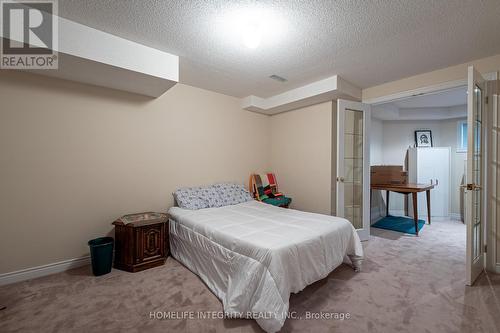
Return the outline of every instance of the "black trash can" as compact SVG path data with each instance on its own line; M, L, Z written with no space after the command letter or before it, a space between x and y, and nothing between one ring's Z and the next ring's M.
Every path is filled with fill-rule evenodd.
M112 237L101 237L89 241L88 244L90 248L91 259L92 265L92 271L95 276L98 276L106 274L110 272L112 267L113 251L113 245L114 241Z

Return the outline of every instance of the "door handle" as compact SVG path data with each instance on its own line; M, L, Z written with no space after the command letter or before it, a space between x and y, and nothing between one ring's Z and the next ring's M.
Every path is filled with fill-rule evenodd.
M337 177L337 181L340 182L344 182L345 181L344 177Z
M459 186L462 188L464 188L469 191L478 190L482 189L482 187L473 183L474 184L464 184Z

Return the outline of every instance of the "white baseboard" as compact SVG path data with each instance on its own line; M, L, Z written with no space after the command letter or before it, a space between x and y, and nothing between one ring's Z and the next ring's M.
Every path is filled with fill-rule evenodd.
M451 219L461 221L461 214L457 213L450 213L449 216Z
M0 274L0 286L22 281L57 273L90 264L90 258L88 255L87 257L77 258L35 267L25 269L6 273Z

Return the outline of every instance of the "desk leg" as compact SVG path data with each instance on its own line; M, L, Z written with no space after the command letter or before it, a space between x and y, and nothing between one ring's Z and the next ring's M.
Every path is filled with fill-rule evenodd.
M418 235L418 214L417 197L417 193L413 191L412 195L413 209L415 226L415 230L417 237Z
M386 216L390 215L389 214L389 197L390 191L386 190Z
M430 194L430 190L427 190L426 193L427 204L428 216L428 223L430 226L431 222L431 207Z
M409 216L409 212L408 199L408 193L404 193L404 216Z

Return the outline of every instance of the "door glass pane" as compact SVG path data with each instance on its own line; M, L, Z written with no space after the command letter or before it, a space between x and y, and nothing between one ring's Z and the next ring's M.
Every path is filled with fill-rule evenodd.
M472 195L473 209L472 213L473 233L473 254L474 260L482 254L481 248L483 247L481 234L482 232L482 222L481 224L482 214L481 210L482 204L482 191L480 187L482 186L482 176L481 172L482 164L482 131L482 91L480 87L476 86L474 90L474 103L476 104L474 110L474 119L473 138L474 142L473 149L473 168L472 173L473 177L472 182L479 187L474 189L471 194Z
M460 127L460 137L459 148L462 150L467 150L467 122L463 122Z
M345 172L344 183L344 210L345 218L349 220L357 230L363 228L363 174L363 121L363 112L361 111L346 109L345 114L344 137L344 168Z

